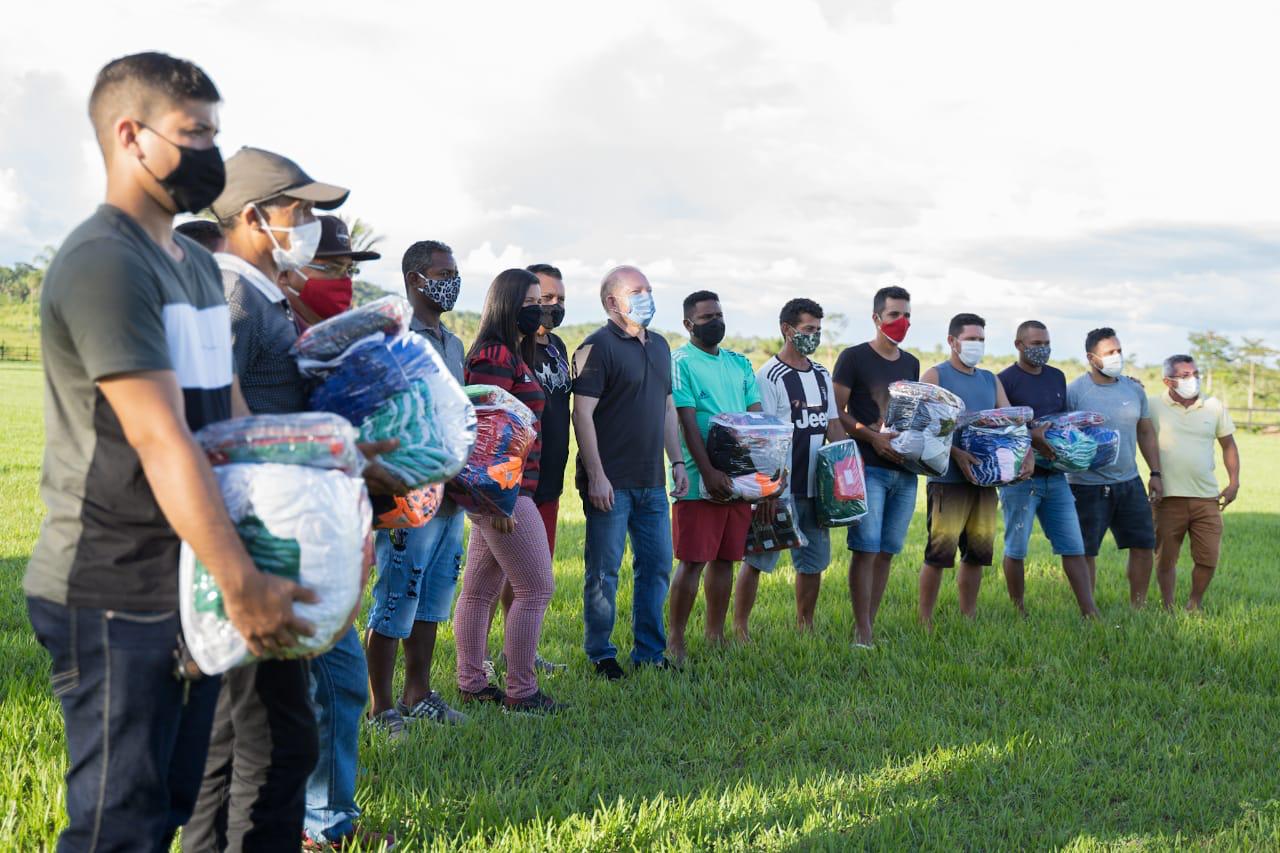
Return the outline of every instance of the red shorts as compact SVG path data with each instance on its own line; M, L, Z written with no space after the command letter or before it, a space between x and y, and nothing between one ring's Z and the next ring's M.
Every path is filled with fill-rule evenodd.
M673 540L676 559L693 563L720 561L736 562L743 559L752 516L750 503L742 501L723 503L700 500L682 500L675 502L673 512Z
M548 540L549 550L554 563L559 500L557 499L535 505L537 509L545 527Z

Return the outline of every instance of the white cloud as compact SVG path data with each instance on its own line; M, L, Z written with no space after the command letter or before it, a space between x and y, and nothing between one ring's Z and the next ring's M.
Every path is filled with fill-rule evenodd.
M703 286L722 293L735 328L772 334L780 301L803 293L851 316L849 338L866 333L870 296L882 284L904 283L916 294L914 338L931 343L955 310L977 310L992 320L992 349L1006 351L1013 324L1033 314L1053 324L1062 350L1095 324L1121 324L1133 350L1156 354L1183 346L1190 327L1274 336L1279 317L1264 298L1278 283L1274 262L1277 126L1266 87L1280 64L1269 41L1280 23L1280 7L1258 4L1081 3L1052 7L1009 0L963 4L932 0L745 2L403 4L315 2L305 9L239 0L213 0L175 12L172 4L53 1L11 10L0 46L0 262L21 259L65 234L102 192L83 107L95 70L112 56L155 46L199 61L223 90L224 151L249 143L289 153L315 176L353 187L348 209L385 233L384 260L366 267L383 286L398 287L398 255L414 239L442 239L456 247L466 283L461 306L478 308L488 280L505 266L549 260L567 273L571 320L596 314L598 276L620 260L638 262L657 285L660 325L676 327L682 294Z

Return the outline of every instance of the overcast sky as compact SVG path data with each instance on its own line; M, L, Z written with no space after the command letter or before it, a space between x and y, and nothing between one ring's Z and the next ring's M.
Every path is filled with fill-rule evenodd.
M596 320L600 273L621 261L638 263L655 283L659 327L677 328L682 297L707 287L722 295L731 332L774 334L778 307L790 296L808 296L851 317L847 340L867 337L872 292L889 283L911 289L915 319L909 342L926 348L941 340L950 314L971 309L988 317L989 349L1007 352L1016 322L1033 317L1049 322L1059 354L1077 356L1088 328L1114 324L1128 350L1148 362L1185 347L1188 330L1208 328L1280 342L1280 178L1275 93L1280 6L1271 3L1093 2L1060 3L857 0L476 3L268 3L249 0L72 3L44 0L8 9L0 36L0 264L26 259L57 241L100 200L104 179L84 109L95 71L112 57L153 48L194 60L213 76L224 97L221 146L227 156L246 143L285 153L317 178L353 188L343 212L369 220L384 236L384 261L367 266L370 281L400 288L399 256L415 239L443 239L455 248L465 282L460 307L478 309L489 280L503 268L547 260L565 270L570 300L568 322Z

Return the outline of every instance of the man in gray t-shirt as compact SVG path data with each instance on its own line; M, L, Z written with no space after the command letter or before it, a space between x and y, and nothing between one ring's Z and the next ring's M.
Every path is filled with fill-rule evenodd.
M1118 550L1128 550L1128 572L1131 604L1136 608L1144 605L1152 571L1155 536L1150 504L1158 502L1162 492L1158 447L1145 392L1137 381L1123 375L1125 357L1115 330L1104 327L1090 332L1085 341L1090 372L1071 383L1067 390L1067 408L1074 411L1095 411L1104 416L1105 426L1118 432L1120 439L1116 461L1100 469L1067 475L1076 503L1091 582L1096 588L1096 558L1106 531L1110 528ZM1139 448L1151 471L1149 500L1138 473L1136 457Z

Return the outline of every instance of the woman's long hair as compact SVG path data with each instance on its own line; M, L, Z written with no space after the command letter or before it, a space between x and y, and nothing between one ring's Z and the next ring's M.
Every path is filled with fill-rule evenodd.
M523 306L528 289L539 284L538 276L523 269L509 269L500 273L493 281L487 293L476 338L468 354L468 359L472 358L486 345L501 343L514 354L519 355L526 364L530 364L535 335L524 336L523 346L516 319Z

